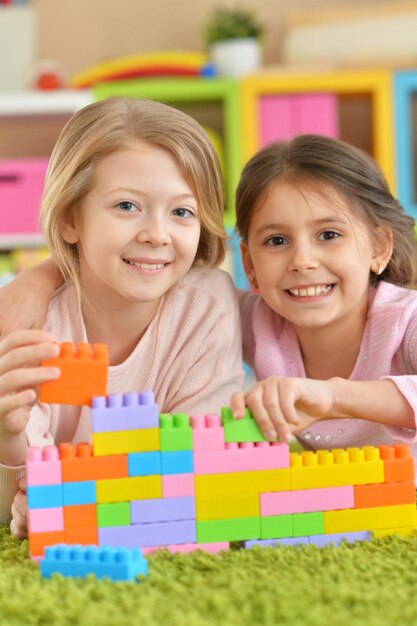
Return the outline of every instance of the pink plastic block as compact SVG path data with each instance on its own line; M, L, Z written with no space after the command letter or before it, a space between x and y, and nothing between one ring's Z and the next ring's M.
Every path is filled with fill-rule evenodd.
M289 139L295 134L294 129L294 99L296 96L269 95L261 97L260 104L260 145L263 147L275 141Z
M35 509L28 509L28 526L31 533L57 531L64 530L64 526L63 507L56 507L58 508Z
M43 448L33 447L29 447L27 451L26 462L26 476L27 486L42 486L56 484L60 484L62 481L61 465L58 448L55 446L47 446Z
M143 555L147 555L152 553L159 549L166 549L173 554L178 552L183 553L189 553L198 550L202 550L206 552L213 553L217 553L223 550L228 550L230 546L230 542L219 542L215 543L186 544L174 545L169 545L162 548L160 546L152 547L142 548Z
M288 514L330 510L354 508L354 489L352 485L347 486L322 488L307 490L289 491L260 494L260 498L261 516Z
M27 160L14 160L0 161L0 203L1 211L0 234L31 234L39 231L38 216L45 175L48 163L47 159L29 159Z
M218 451L203 451L194 453L194 472L196 475L203 474L208 474L275 469L289 467L289 452L288 445L280 443L266 442L248 443L226 443L226 450Z
M315 133L333 137L338 137L338 108L337 95L326 93L318 93L314 94L306 94L295 96L293 104L294 126L293 134L296 135L308 133Z
M194 496L194 474L173 474L169 475L162 475L162 492L163 498L169 498L187 496Z
M213 414L209 414L204 416L190 416L190 421L193 431L193 451L225 450L224 430L221 424L221 419L219 415Z

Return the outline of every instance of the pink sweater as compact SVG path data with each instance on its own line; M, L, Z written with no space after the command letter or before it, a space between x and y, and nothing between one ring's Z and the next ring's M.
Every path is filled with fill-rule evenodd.
M242 387L243 378L239 316L237 295L230 276L221 270L192 270L165 298L157 314L134 350L122 364L109 368L108 393L121 393L129 391L153 390L161 412L171 413L179 411L195 414L218 412L222 405L228 405L232 393ZM29 445L42 446L68 441L88 441L90 437L89 409L85 407L46 405L38 405L33 408L26 430ZM51 301L44 329L51 333L57 341L86 342L87 338L83 321L79 316L73 287L63 287L57 291ZM0 465L0 523L7 523L10 519L11 504L17 489L17 481L24 473L24 467L8 467Z
M382 281L376 289L371 288L368 315L359 355L349 380L375 380L385 378L391 379L405 396L417 415L417 292L397 287ZM253 370L258 380L274 375L286 377L306 377L296 333L288 322L273 312L258 295L240 291L240 306L242 323L244 359ZM416 429L393 428L357 419L336 419L319 422L297 436L304 448L311 449L387 444L402 442L412 444L412 453L417 461Z

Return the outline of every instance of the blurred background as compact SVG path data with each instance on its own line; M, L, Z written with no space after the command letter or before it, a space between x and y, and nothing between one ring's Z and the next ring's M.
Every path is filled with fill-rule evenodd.
M179 107L197 119L206 129L221 157L227 194L225 222L230 238L230 253L224 267L231 272L238 286L247 286L239 261L238 242L234 230L234 193L243 164L260 147L272 141L306 132L317 132L340 137L368 151L379 162L394 192L410 214L417 217L417 186L415 180L417 88L417 0L197 0L0 0L0 284L46 255L36 218L49 155L63 125L73 112L95 99L115 95L157 99Z

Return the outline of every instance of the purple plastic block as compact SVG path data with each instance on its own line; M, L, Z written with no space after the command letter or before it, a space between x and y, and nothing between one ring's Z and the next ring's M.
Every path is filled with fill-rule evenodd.
M314 544L319 547L322 547L329 544L332 544L336 546L342 541L346 541L351 543L355 541L371 540L371 533L367 531L358 531L356 532L351 532L322 535L315 535L309 537L309 543Z
M192 495L187 497L165 498L158 499L138 500L131 502L131 524L175 521L186 520L195 520L195 499Z
M289 537L287 538L276 539L258 540L252 540L244 542L244 547L247 549L251 548L255 546L265 547L269 547L279 545L306 545L310 542L308 537Z
M154 396L152 392L145 391L138 393L112 394L105 397L92 397L91 416L92 429L93 433L155 428L159 428L158 408L154 400Z
M40 486L56 484L60 484L62 480L61 462L59 456L58 447L50 445L43 448L31 447L27 448L26 463L26 481L28 486Z
M172 544L196 543L196 522L193 520L184 521L164 522L144 524L139 524L132 526L123 526L115 528L98 528L98 537L100 546L147 547L153 547L166 546Z

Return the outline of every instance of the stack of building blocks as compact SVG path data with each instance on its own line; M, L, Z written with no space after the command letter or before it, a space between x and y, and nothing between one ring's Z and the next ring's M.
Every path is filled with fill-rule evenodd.
M47 547L60 544L139 549L146 555L160 547L186 552L199 548L215 552L228 548L230 541L243 541L246 547L284 543L337 543L343 538L349 541L392 533L411 534L417 526L414 479L414 463L408 446L402 445L311 451L291 454L286 444L265 441L249 411L242 420L235 420L227 407L220 415L190 416L186 414L159 414L152 392L146 392L94 397L91 404L92 443L62 443L58 447L30 448L27 457L27 484L30 550L33 557L41 557Z

